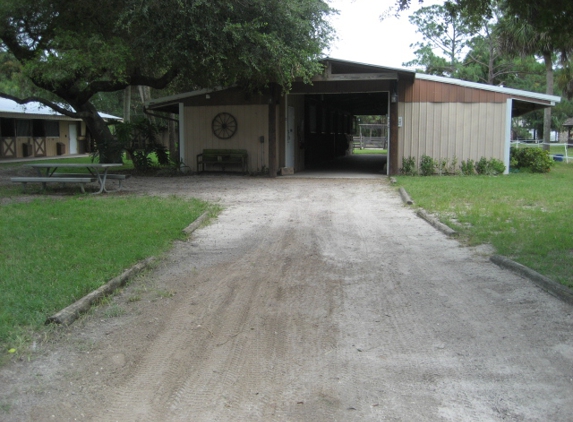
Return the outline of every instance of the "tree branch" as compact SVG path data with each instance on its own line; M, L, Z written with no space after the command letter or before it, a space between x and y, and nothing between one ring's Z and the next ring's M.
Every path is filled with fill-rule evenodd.
M0 97L12 100L21 105L26 104L33 102L38 102L46 106L59 113L67 116L73 118L80 118L79 114L66 109L54 103L43 98L33 96L23 99L1 92L0 93Z
M88 99L99 92L115 92L123 89L129 86L147 86L156 89L163 89L172 81L176 78L180 71L174 69L170 69L160 77L154 77L144 76L140 74L139 70L135 70L132 75L128 78L126 82L112 81L96 81L89 84L87 88L83 90L84 98Z

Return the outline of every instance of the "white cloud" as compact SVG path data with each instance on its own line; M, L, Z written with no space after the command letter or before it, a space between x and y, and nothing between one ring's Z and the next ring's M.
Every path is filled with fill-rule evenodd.
M420 6L417 0L413 0L411 9L401 14L400 18L390 16L380 22L380 16L395 4L395 0L331 0L329 4L335 9L339 10L339 14L331 19L331 24L336 30L338 39L332 43L328 56L340 59L371 64L393 67L403 67L402 63L414 59L413 49L409 45L422 40L420 33L416 33L416 27L409 23L408 16L420 7L436 4L443 4L443 0L427 0Z

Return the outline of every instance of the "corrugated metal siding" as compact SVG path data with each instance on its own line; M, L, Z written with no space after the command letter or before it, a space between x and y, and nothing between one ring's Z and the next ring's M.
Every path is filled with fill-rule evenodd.
M243 105L241 106L221 106L185 107L184 117L185 137L185 164L189 166L192 171L197 171L196 164L196 156L201 153L203 149L217 149L221 148L232 149L247 149L249 156L249 172L259 171L263 166L268 167L268 160L265 155L268 151L268 105ZM221 112L231 113L237 121L237 132L232 138L224 140L218 138L212 133L211 124L214 117ZM259 143L262 135L265 139L265 144Z
M494 103L502 103L506 101L508 95L500 93L434 81L430 81L417 79L414 84L405 86L404 98L406 102L434 102L441 103L445 102L456 103L475 103L479 102Z
M413 102L402 105L400 112L403 117L403 127L399 129L399 142L402 147L400 151L399 162L401 167L403 157L417 157L419 162L421 155L429 155L436 159L445 158L451 159L455 156L459 163L470 158L476 160L482 157L504 159L504 148L506 103L489 103L485 102L471 103L433 103Z

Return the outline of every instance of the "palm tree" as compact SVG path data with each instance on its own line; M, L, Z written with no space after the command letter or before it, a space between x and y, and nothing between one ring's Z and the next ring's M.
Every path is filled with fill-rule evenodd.
M500 21L499 25L501 45L501 49L510 56L529 56L533 55L542 57L545 65L546 77L546 94L553 95L554 77L553 73L554 63L554 55L559 54L562 60L566 60L567 56L573 51L573 42L566 37L558 37L554 32L544 31L538 31L528 22L517 16L506 16ZM543 134L544 140L544 149L549 149L551 126L551 107L544 108Z

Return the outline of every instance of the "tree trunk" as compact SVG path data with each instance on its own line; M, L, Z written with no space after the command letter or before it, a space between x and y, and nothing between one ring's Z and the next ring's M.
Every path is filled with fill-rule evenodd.
M130 122L131 100L131 86L129 86L124 89L123 98L123 121L126 122Z
M108 126L92 104L88 102L81 105L71 104L85 123L88 129L91 134L96 146L96 150L99 154L99 163L123 163L122 159L123 147L118 142L112 134Z
M552 110L551 106L544 109L543 132L543 143L544 141L543 150L549 150L550 148L551 122ZM546 70L546 94L553 95L553 71L552 56L551 52L546 52L543 54Z
M150 100L151 98L151 88L147 86L143 86L139 85L138 88L142 105L142 109L145 106L146 102ZM156 122L154 117L149 115L145 115L145 118L152 122Z

